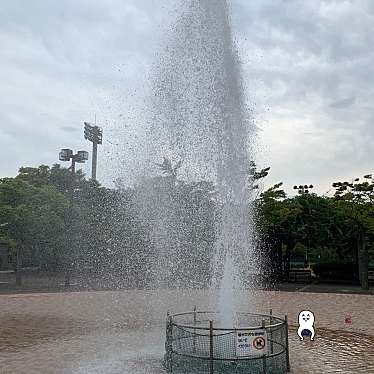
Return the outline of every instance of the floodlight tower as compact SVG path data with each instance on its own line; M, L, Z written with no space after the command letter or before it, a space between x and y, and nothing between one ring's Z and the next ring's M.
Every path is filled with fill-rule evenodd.
M74 202L73 198L75 187L75 163L83 163L88 160L88 151L78 151L75 155L71 149L61 149L59 156L59 161L70 161L71 159L71 164L72 182L70 185L69 191L72 204ZM71 269L68 261L66 261L65 268L65 287L70 287L70 275ZM73 217L73 208L71 203L69 211L70 221L72 221ZM67 239L70 240L70 250L74 246L74 242L72 239L70 234ZM70 222L71 226L73 224Z
M84 122L84 136L85 138L93 143L92 154L92 167L91 176L92 180L96 180L97 168L97 148L98 144L102 144L102 136L103 132L101 128L95 125L91 124L87 122Z
M74 152L70 149L61 149L61 150L59 154L59 160L62 161L70 161L71 159L71 169L73 176L75 173L75 164L78 163L83 163L88 160L88 152L86 151L79 151L75 154L72 153Z
M314 188L314 186L312 185L298 185L300 186L295 185L293 188L294 190L298 190L298 192L300 195L305 194L309 194L310 190Z

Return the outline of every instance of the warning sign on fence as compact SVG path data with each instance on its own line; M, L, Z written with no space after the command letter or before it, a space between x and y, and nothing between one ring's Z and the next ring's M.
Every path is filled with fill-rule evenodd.
M260 329L258 330L249 330L237 331L236 342L236 353L238 357L253 356L260 355L260 356L268 353L267 340L267 335L265 329Z

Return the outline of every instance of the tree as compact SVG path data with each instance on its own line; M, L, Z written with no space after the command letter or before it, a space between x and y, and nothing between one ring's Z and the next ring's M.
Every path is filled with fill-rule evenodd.
M153 244L155 267L161 269L164 275L161 281L171 286L205 286L209 284L211 275L211 260L214 246L216 210L216 190L214 184L208 181L184 181L178 178L178 172L182 165L181 160L174 165L165 157L163 163L156 165L162 173L162 176L158 176L147 181L143 185L138 187L138 191L143 191L140 198L140 205L147 205L143 210Z
M72 188L81 188L84 184L93 183L98 186L98 183L93 181L87 181L84 174L81 170L77 170L74 175L74 179L70 170L66 168L62 168L59 164L55 164L51 167L44 165L42 165L36 168L28 167L22 167L19 169L19 173L16 178L27 182L36 187L48 185L52 186L60 192L66 195L69 195Z
M65 213L68 206L68 202L64 196L51 187L46 186L36 187L25 181L14 178L5 178L0 180L0 208L1 236L7 238L8 241L13 243L13 247L17 251L14 255L16 261L17 284L21 285L21 275L22 261L27 258L30 264L31 258L37 257L41 262L53 253L55 257L61 256L61 235L64 231L63 220L62 218Z
M290 249L291 237L291 228L294 220L299 211L297 207L293 204L291 200L286 200L286 193L281 188L283 184L279 183L263 192L262 192L256 202L257 220L257 226L260 231L261 239L270 247L267 254L270 262L267 267L267 271L273 272L275 277L278 279L282 276L282 247L285 242ZM286 255L286 264L289 264L289 250Z
M350 182L336 182L332 184L335 189L335 201L337 206L340 210L342 215L346 217L350 222L350 230L356 239L356 254L359 272L359 277L362 288L366 290L369 288L368 275L368 268L369 258L367 241L369 236L373 237L374 233L374 177L370 174L364 176L364 182L357 178Z

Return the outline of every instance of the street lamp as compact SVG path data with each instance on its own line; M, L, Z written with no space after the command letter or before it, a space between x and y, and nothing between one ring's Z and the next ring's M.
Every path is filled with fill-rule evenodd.
M102 144L102 140L103 130L99 127L95 125L91 124L87 122L84 122L84 138L88 140L93 143L92 154L92 167L91 176L92 180L96 180L97 164L97 148L98 144Z
M70 192L72 201L73 203L73 196L75 180L75 163L83 163L88 160L88 151L79 150L75 155L71 149L61 149L59 156L59 160L64 162L71 161L71 167L70 167L72 175L72 181L71 188ZM65 277L65 287L70 287L70 271L69 266L66 262ZM73 215L72 209L72 205L70 205L70 220L72 219ZM73 241L71 241L70 247L73 246Z

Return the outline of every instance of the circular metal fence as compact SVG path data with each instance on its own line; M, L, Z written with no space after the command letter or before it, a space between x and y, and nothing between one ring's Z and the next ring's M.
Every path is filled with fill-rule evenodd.
M273 316L271 310L269 315L249 313L235 313L235 328L228 328L220 325L218 312L198 311L196 309L191 312L168 315L166 329L166 343L165 366L168 373L181 374L219 374L223 373L244 374L254 373L263 374L283 374L289 372L288 328L287 315L284 319Z

